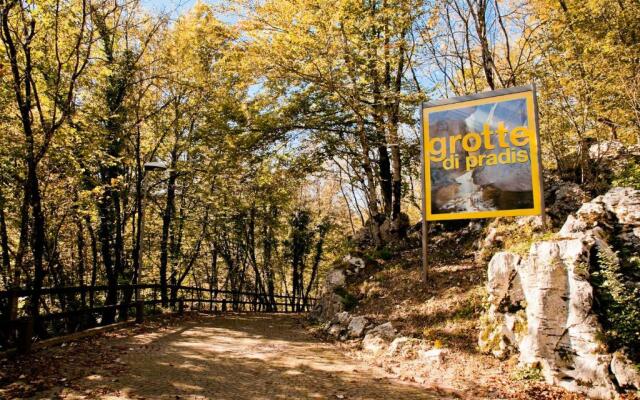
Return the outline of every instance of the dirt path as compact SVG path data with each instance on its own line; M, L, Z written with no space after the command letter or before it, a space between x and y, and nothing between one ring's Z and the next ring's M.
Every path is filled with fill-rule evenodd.
M223 317L207 316L162 330L151 330L134 335L115 338L109 342L112 353L123 353L119 358L101 365L88 365L81 376L59 379L59 387L36 393L34 398L164 399L358 399L443 399L456 397L444 392L408 384L392 379L381 370L350 358L332 344L319 342L300 326L299 317L287 315L230 315Z

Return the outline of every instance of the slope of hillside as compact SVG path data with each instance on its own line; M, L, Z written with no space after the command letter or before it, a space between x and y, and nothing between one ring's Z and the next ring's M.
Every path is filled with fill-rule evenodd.
M486 268L475 264L470 246L461 245L456 237L444 234L431 239L428 283L424 284L420 277L421 260L420 249L403 250L384 260L373 256L364 269L347 280L347 289L357 300L348 311L352 316L364 316L374 326L390 321L402 339L399 347L374 354L364 349L360 340L349 340L342 336L341 345L354 356L380 366L406 380L418 382L426 387L446 389L450 393L457 393L460 398L487 399L583 399L584 397L549 386L542 382L537 370L520 370L515 358L502 361L480 352L477 347L479 318L484 307ZM431 362L419 355L434 349L442 349L442 357Z

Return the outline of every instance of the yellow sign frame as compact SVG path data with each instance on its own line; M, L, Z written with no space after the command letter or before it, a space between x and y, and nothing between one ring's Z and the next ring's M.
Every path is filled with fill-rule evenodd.
M481 93L473 95L454 98L423 104L421 109L422 131L422 146L421 144L423 183L423 221L434 221L481 218L489 218L505 216L519 216L542 215L544 208L540 151L537 104L535 84L525 86ZM454 110L462 108L507 101L521 99L526 100L527 122L527 127L535 132L535 138L529 143L533 200L534 204L532 208L469 212L445 213L432 214L430 160L430 151L428 147L429 140L429 117L431 113Z

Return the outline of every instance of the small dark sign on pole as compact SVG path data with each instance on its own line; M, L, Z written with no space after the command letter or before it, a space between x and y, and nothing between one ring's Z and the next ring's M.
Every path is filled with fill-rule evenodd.
M423 195L422 214L423 280L427 281L427 221L436 221L507 216L542 215L544 210L539 142L537 102L534 84L526 86L504 89L424 103L421 110L422 132L422 185Z

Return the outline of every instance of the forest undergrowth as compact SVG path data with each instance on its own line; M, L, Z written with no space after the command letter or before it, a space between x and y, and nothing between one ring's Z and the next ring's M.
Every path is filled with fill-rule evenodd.
M421 249L415 248L388 252L387 260L379 258L372 260L374 267L348 286L348 290L358 300L351 313L365 316L376 324L391 322L399 334L426 348L442 348L447 352L443 362L436 365L424 363L411 351L393 355L374 356L363 351L357 341L342 344L356 357L377 365L404 380L420 383L426 387L435 387L454 392L462 398L485 399L581 399L585 397L545 384L540 374L520 367L516 355L505 361L501 361L489 355L481 353L477 346L479 320L485 306L486 294L486 265L478 265L474 260L473 238L461 238L458 233L443 232L432 237L429 248L428 277L426 284L421 281Z

